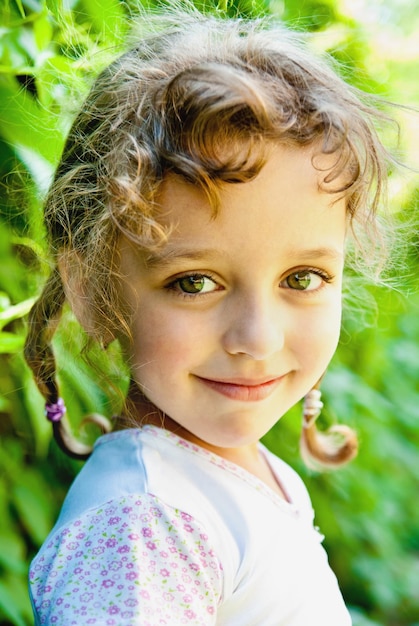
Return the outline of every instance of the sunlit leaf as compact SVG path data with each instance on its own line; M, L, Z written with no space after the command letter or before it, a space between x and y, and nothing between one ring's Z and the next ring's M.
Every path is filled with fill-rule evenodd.
M2 331L0 334L0 353L13 353L21 350L23 346L24 341L24 337L19 335L14 334L9 332Z
M25 92L10 80L0 78L0 110L1 130L2 136L12 145L23 146L33 149L35 145L38 153L49 162L56 163L57 159L62 147L63 139L58 119L48 114L38 106L29 93Z
M19 10L20 14L24 19L25 17L25 13L24 8L22 2L22 0L15 0L17 6Z
M14 320L19 319L26 315L32 307L35 301L35 298L31 298L8 308L6 310L0 311L0 329L10 322ZM0 337L5 334L1 333Z

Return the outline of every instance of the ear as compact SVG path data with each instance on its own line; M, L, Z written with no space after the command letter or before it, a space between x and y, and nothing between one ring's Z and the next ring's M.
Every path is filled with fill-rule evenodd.
M109 331L106 331L95 315L95 307L92 298L92 291L89 278L82 271L83 265L83 261L79 254L73 251L66 251L59 254L58 259L58 266L64 288L66 298L72 310L78 321L87 334L104 345L109 344L114 338Z

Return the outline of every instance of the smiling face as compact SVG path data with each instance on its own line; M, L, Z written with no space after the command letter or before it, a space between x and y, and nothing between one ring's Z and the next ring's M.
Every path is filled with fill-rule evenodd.
M168 242L156 253L141 251L126 239L121 239L122 296L132 313L130 355L133 378L150 402L169 418L169 429L180 427L181 434L223 454L226 449L251 449L292 405L301 399L323 374L336 348L340 332L342 275L346 218L344 200L318 189L327 172L319 173L311 164L311 150L274 146L259 176L250 182L226 185L221 189L219 214L214 218L204 193L175 176L167 176L158 198L161 209L160 223L172 227ZM140 421L153 421L149 407L138 408Z

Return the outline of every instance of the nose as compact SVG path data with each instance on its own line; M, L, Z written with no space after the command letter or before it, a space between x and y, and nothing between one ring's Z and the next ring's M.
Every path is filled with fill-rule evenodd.
M255 360L265 360L283 348L285 337L285 320L281 314L279 302L275 298L261 297L247 297L241 296L232 304L228 316L228 326L223 335L223 348L231 355L245 354Z

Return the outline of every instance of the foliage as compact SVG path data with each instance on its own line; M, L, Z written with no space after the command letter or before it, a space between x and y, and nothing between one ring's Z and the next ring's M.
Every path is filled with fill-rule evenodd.
M30 625L31 613L26 588L27 565L54 522L65 492L80 464L67 460L50 442L50 430L43 417L43 402L22 359L26 315L50 268L42 226L42 198L61 150L71 117L91 78L118 49L136 5L118 0L3 0L0 15L0 355L0 624ZM325 421L334 421L336 415L352 424L360 432L361 454L351 466L337 473L318 475L307 472L298 460L299 417L294 409L266 437L267 444L300 470L308 483L333 566L353 611L354 626L414 626L419 624L419 599L416 586L419 575L419 520L416 512L418 429L419 295L413 289L418 260L412 247L409 276L402 281L413 291L409 296L385 289L368 289L377 302L377 315L366 328L360 326L361 313L347 317L340 347L324 384L326 402ZM298 28L314 32L319 46L328 49L345 65L346 75L356 84L397 99L401 93L410 102L418 97L419 86L408 80L419 59L413 55L401 60L380 45L376 29L365 24L339 0L275 0L208 2L194 2L199 8L246 16L273 13ZM97 374L68 355L81 352L83 340L72 318L67 317L56 343L63 393L76 429L85 413L95 410L111 416L118 402L96 385ZM418 32L412 25L413 6L403 2L403 10L388 2L385 11L385 27L397 44L401 31L409 37ZM414 214L417 198L414 188L418 180L393 177L391 185L394 206L403 208L402 216ZM404 116L410 134L418 120L410 114ZM408 157L416 158L412 142L403 146ZM163 3L143 0L144 7L160 8ZM380 22L380 3L369 3L369 12L375 7ZM407 231L409 239L417 246L417 233Z

